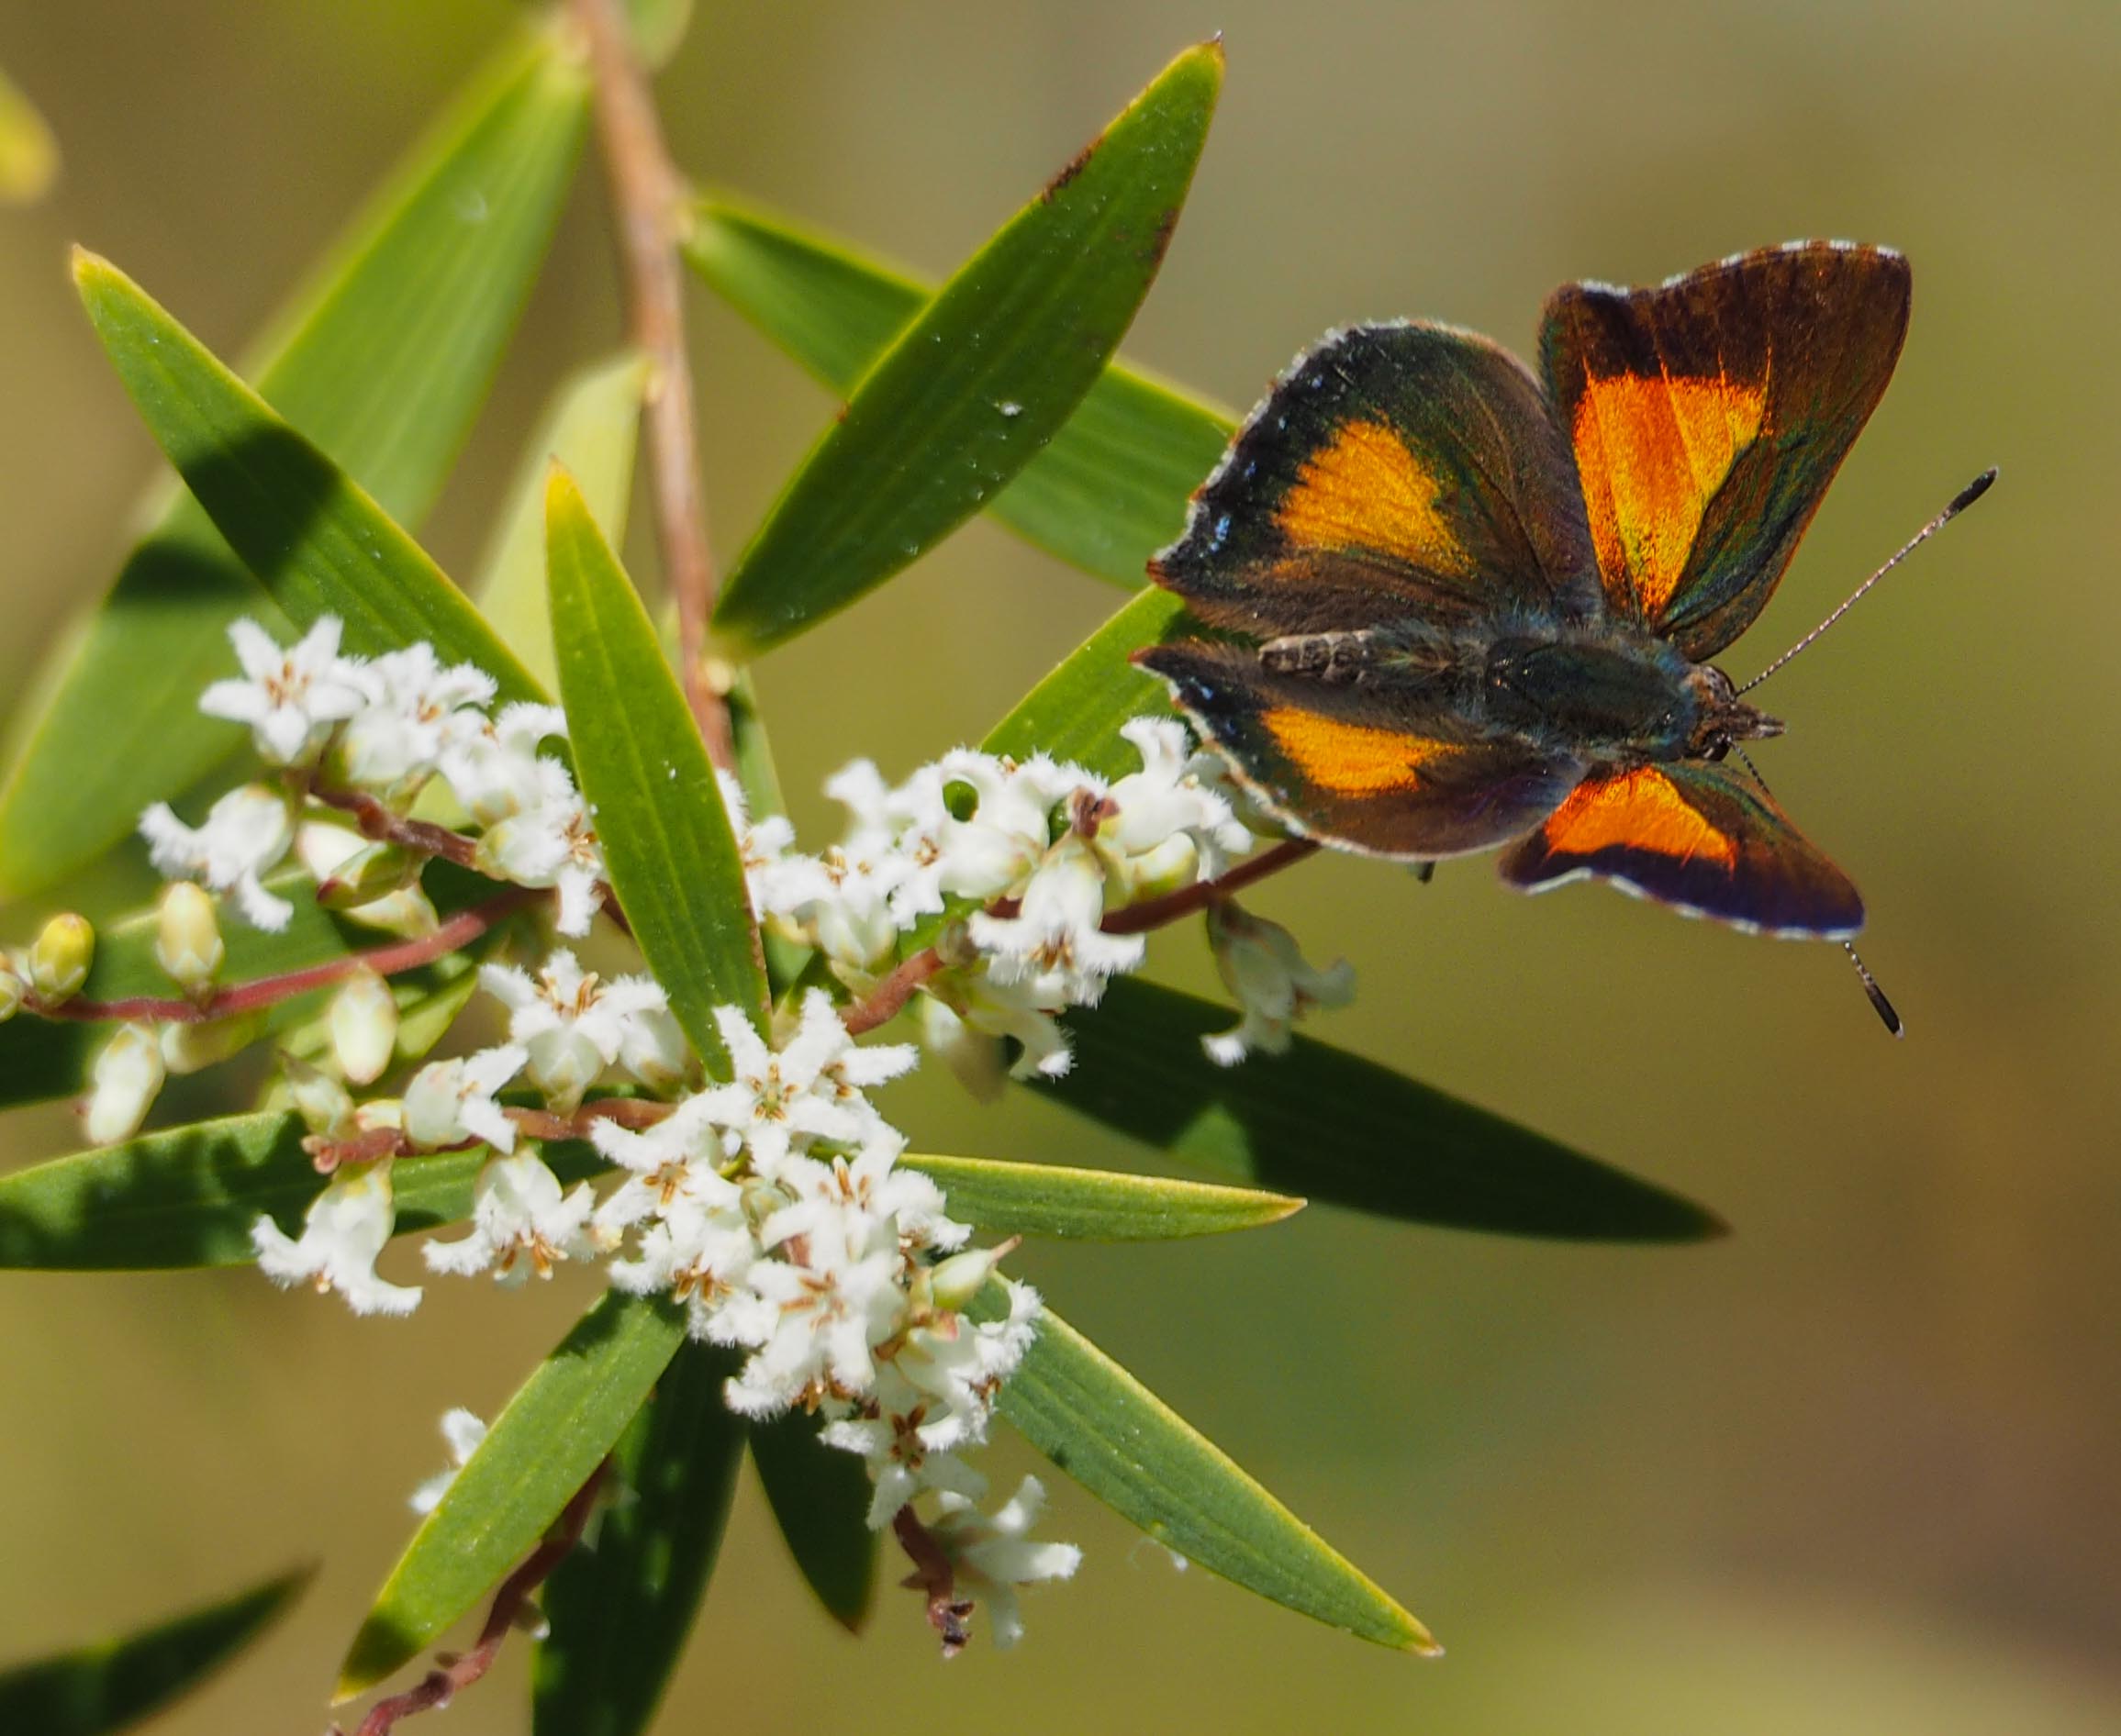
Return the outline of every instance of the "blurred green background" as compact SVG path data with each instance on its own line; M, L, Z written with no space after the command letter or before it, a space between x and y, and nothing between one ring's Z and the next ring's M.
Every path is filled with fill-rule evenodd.
M2003 466L1998 491L1776 684L1792 734L1760 756L1786 805L1860 882L1873 915L1866 952L1910 1023L1904 1044L1884 1039L1835 950L1746 939L1589 888L1527 902L1469 862L1423 887L1371 863L1319 862L1258 897L1318 954L1358 961L1364 995L1318 1030L1712 1204L1736 1233L1697 1250L1588 1250L1378 1225L1323 1208L1261 1234L1171 1249L1030 1251L1025 1274L1433 1625L1451 1653L1431 1664L1370 1651L1170 1563L1056 1476L1057 1532L1088 1549L1076 1586L1033 1595L1026 1647L938 1668L914 1599L889 1592L859 1647L810 1606L748 1488L663 1729L797 1728L872 1704L1001 1730L2091 1732L2121 1729L2121 1411L2115 1062L2121 926L2113 900L2114 476L2120 472L2121 12L2111 5L1575 4L1225 0L704 4L661 90L687 167L938 273L971 249L1186 41L1225 31L1230 80L1193 198L1128 353L1239 407L1325 326L1367 317L1433 315L1529 348L1540 298L1566 277L1650 281L1737 249L1809 234L1892 241L1916 265L1915 320L1898 377L1733 673L1764 664L1985 463ZM162 1726L172 1732L314 1729L340 1646L410 1528L403 1496L442 1458L434 1419L460 1401L489 1414L586 1297L579 1283L518 1298L437 1284L413 1322L367 1321L240 1274L147 1279L0 1275L0 1658L20 1657L149 1619L316 1554L325 1573L291 1624ZM74 239L107 252L218 349L234 351L509 17L496 0L4 0L0 58L52 120L67 161L53 199L0 218L0 521L8 529L0 696L114 570L151 451L75 306L61 262ZM880 595L766 661L759 674L799 825L824 841L821 777L857 746L895 773L984 728L1119 599L980 522ZM586 173L528 320L428 541L447 568L468 568L543 392L619 332L600 186ZM732 553L832 405L701 293L695 328L717 542ZM1040 1105L971 1108L937 1075L887 1105L930 1148L1126 1160ZM524 1729L520 1651L448 1719L460 1736ZM61 1149L66 1118L39 1112L0 1125L0 1163ZM1195 988L1211 980L1195 937L1163 940L1155 970Z

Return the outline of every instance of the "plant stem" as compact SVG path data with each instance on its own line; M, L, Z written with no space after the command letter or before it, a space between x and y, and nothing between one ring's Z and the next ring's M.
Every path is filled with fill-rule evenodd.
M686 184L668 154L644 70L631 46L620 0L573 0L572 10L587 39L601 146L614 206L633 340L648 358L651 372L645 406L651 476L665 575L678 611L681 675L688 703L715 765L733 772L733 746L727 705L709 670L706 651L708 624L716 588L698 458L694 406L683 317L683 281L678 248L685 224Z

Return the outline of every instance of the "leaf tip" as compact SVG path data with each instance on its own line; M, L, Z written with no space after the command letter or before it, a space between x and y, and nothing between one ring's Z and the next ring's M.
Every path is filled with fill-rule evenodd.
M586 513L586 506L579 485L562 460L554 454L548 462L545 499L547 521L550 526L571 515Z

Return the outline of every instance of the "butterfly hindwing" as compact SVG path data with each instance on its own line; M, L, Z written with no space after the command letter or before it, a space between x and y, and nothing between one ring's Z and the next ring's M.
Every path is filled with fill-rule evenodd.
M1265 670L1255 653L1236 646L1188 642L1154 647L1136 660L1170 682L1176 701L1207 739L1222 748L1247 789L1273 816L1298 831L1344 848L1397 858L1435 859L1487 849L1523 833L1562 799L1582 769L1571 759L1543 756L1515 738L1468 732L1444 715L1412 713L1363 686L1332 687Z
M1535 379L1512 355L1482 338L1442 326L1402 322L1340 330L1298 359L1239 432L1222 463L1197 493L1184 537L1152 563L1151 573L1208 625L1263 637L1369 627L1395 614L1435 621L1515 608L1573 615L1596 606L1596 580L1570 453Z
M1847 938L1863 925L1862 901L1848 877L1796 829L1764 790L1722 763L1689 762L1645 766L1585 780L1525 839L1503 856L1499 870L1507 883L1534 891L1584 875L1603 877L1662 903L1744 928L1791 936Z
M1549 393L1573 449L1599 571L1612 611L1668 637L1691 658L1703 662L1736 639L1766 605L1834 473L1884 390L1906 332L1910 277L1905 259L1887 249L1811 241L1745 254L1643 291L1571 284L1550 298L1542 328L1541 361Z

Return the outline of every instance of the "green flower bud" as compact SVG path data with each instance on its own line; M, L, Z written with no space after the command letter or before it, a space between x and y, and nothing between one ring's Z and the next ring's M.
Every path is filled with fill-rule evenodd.
M154 950L158 963L189 996L203 999L210 991L226 955L213 899L201 886L187 881L173 881L166 886L160 901L158 930Z
M313 1134L328 1138L342 1138L355 1130L355 1104L342 1081L289 1053L281 1057L285 1098L301 1117Z
M9 960L0 957L0 1023L4 1023L18 1010L27 996L28 986Z
M65 913L50 918L28 951L27 961L28 980L39 999L52 1006L61 1005L77 994L85 983L94 959L95 936L93 926L80 914Z
M316 897L327 909L352 911L415 883L422 865L422 858L400 845L377 841L359 851L337 865L319 884Z
M166 1072L174 1076L186 1075L228 1060L251 1044L262 1033L263 1018L261 1012L249 1012L217 1019L173 1022L162 1027L159 1042Z
M939 1263L928 1273L932 1298L936 1307L954 1311L962 1310L971 1303L998 1268L1003 1258L1019 1244L1015 1238L994 1248L962 1251Z

